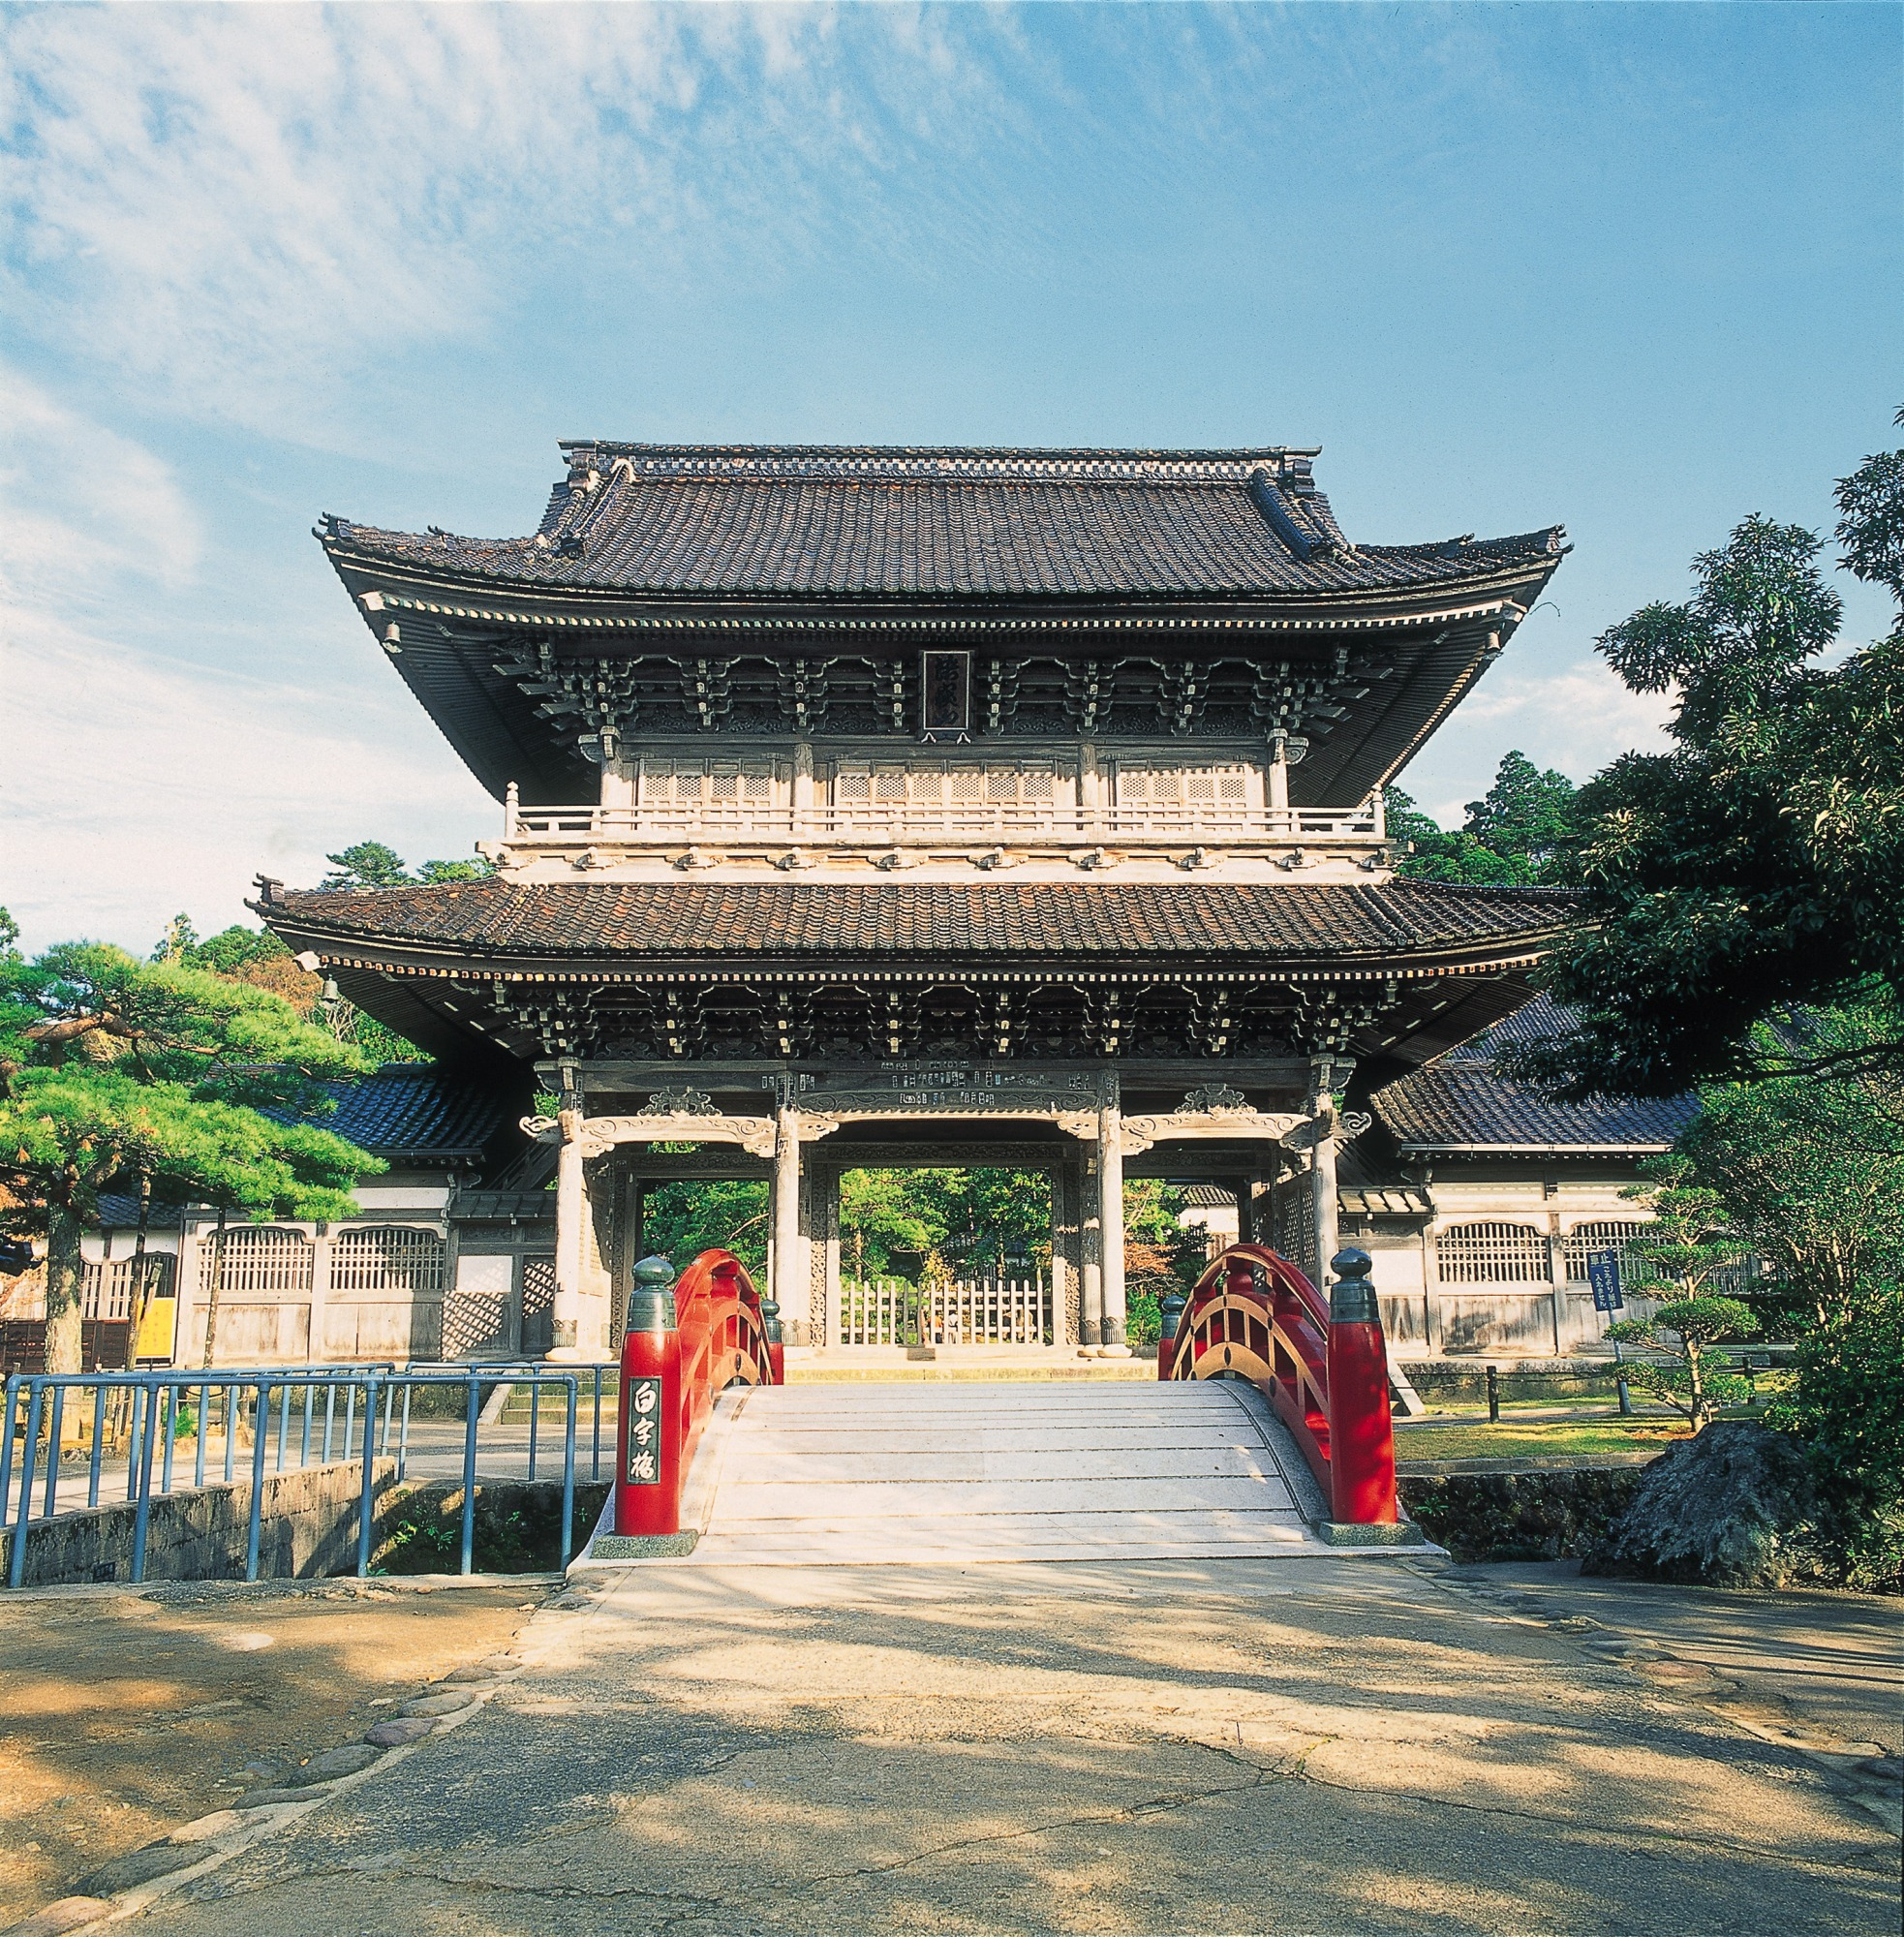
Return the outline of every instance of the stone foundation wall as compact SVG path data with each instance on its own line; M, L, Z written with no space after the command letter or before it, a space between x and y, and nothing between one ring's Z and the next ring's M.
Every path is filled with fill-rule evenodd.
M361 1463L337 1461L265 1476L261 1510L260 1578L310 1578L354 1566ZM245 1571L252 1485L246 1480L156 1496L150 1502L145 1572L147 1582L240 1579ZM24 1585L130 1580L137 1504L121 1500L28 1525ZM375 1461L373 1493L381 1512L396 1485L394 1460ZM0 1534L0 1579L10 1569L15 1527Z

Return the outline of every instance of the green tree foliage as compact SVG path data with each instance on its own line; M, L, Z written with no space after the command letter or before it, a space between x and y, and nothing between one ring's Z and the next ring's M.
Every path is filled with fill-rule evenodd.
M1797 1341L1796 1376L1767 1419L1804 1439L1814 1462L1828 1518L1824 1546L1839 1557L1848 1585L1893 1586L1904 1581L1904 1083L1885 1066L1858 1068L1856 1050L1898 1033L1895 1016L1882 1005L1854 1007L1784 1022L1762 1052L1839 1058L1837 1075L1769 1078L1704 1090L1701 1116L1678 1142L1690 1178L1715 1194L1727 1224L1761 1259L1766 1274L1754 1290L1754 1305L1768 1334Z
M1829 1081L1807 1075L1706 1087L1701 1093L1701 1113L1676 1146L1694 1179L1718 1198L1726 1221L1762 1260L1766 1275L1754 1299L1775 1331L1831 1326L1875 1287L1904 1283L1904 1080L1878 1068ZM1756 1053L1768 1061L1777 1054L1842 1055L1898 1034L1897 1019L1879 1003L1787 1020Z
M51 1369L78 1370L80 1232L104 1190L145 1178L160 1194L262 1215L339 1216L350 1208L350 1185L382 1163L327 1131L260 1114L264 1108L317 1116L331 1107L322 1083L360 1071L361 1056L304 1020L281 998L187 965L142 965L118 948L72 943L28 962L0 961L0 1173L8 1230L47 1236L46 1363Z
M324 889L375 888L479 880L494 875L494 864L481 856L464 860L426 860L412 874L397 851L381 842L363 841L326 857L335 871L321 882Z
M1468 803L1462 828L1444 830L1401 789L1391 785L1386 792L1386 826L1391 841L1413 848L1397 865L1397 874L1406 878L1442 880L1483 885L1532 885L1564 878L1579 836L1574 784L1556 770L1539 770L1518 749L1503 755L1492 785L1482 799Z
M1730 1227L1721 1195L1697 1182L1689 1160L1675 1153L1646 1166L1651 1179L1622 1194L1643 1200L1654 1215L1646 1237L1631 1247L1644 1278L1673 1292L1651 1318L1623 1319L1607 1327L1608 1339L1668 1356L1668 1364L1637 1360L1625 1368L1629 1384L1681 1412L1696 1435L1725 1404L1739 1403L1751 1395L1750 1383L1728 1370L1728 1356L1716 1348L1722 1340L1753 1337L1760 1328L1754 1309L1738 1298L1726 1295L1748 1261L1747 1248Z
M7 908L0 907L0 960L15 960L18 956L19 928L17 923Z
M1000 1258L1024 1256L1039 1267L1049 1267L1052 1220L1050 1180L1044 1173L988 1169L898 1171L868 1169L845 1173L841 1188L842 1247L849 1269L871 1278L890 1275L894 1252L937 1252L953 1273L995 1268Z
M152 956L152 961L202 968L281 996L306 1020L326 1030L338 1040L360 1052L369 1065L430 1061L428 1054L343 998L325 998L323 978L300 968L282 940L268 930L233 925L201 941L186 914L174 917Z
M1767 1416L1769 1424L1794 1431L1806 1445L1826 1507L1825 1543L1848 1586L1894 1592L1904 1588L1904 1289L1894 1280L1873 1284L1798 1336L1794 1386Z
M730 1249L758 1280L766 1267L768 1226L768 1186L763 1180L680 1180L649 1184L643 1193L641 1245L647 1253L667 1257L679 1273L705 1249Z
M1500 761L1494 782L1482 799L1467 803L1464 832L1486 850L1525 863L1534 881L1547 878L1577 841L1579 832L1576 811L1578 790L1574 783L1556 770L1539 770L1520 750L1511 750Z
M1837 486L1843 564L1898 600L1900 618L1887 637L1824 669L1812 662L1836 641L1843 608L1819 569L1824 542L1811 532L1754 515L1694 563L1694 595L1684 602L1649 604L1602 635L1597 647L1632 690L1675 695L1669 753L1626 755L1582 791L1588 829L1577 862L1583 892L1576 924L1544 971L1548 989L1581 1018L1575 1034L1517 1054L1518 1072L1561 1094L1672 1095L1703 1083L1769 1074L1904 1067L1904 1030L1845 1049L1766 1035L1759 1026L1790 1012L1858 1002L1904 1017L1904 450L1874 455Z

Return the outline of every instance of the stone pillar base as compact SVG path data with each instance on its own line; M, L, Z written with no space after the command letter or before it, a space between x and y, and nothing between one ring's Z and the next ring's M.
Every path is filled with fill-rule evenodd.
M1420 1526L1411 1522L1404 1521L1397 1523L1347 1523L1325 1521L1314 1523L1316 1533L1327 1545L1343 1548L1383 1549L1423 1548L1429 1544Z

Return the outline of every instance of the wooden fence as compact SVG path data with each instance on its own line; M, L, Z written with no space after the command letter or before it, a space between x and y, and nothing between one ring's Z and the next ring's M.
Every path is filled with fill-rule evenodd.
M907 1346L973 1344L1049 1345L1056 1341L1048 1278L1042 1273L1023 1278L1000 1277L943 1280L915 1284L897 1278L842 1281L838 1344Z

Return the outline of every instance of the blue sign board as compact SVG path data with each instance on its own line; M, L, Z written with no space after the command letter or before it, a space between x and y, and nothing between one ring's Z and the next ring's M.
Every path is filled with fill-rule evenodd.
M1595 1309L1603 1313L1623 1309L1624 1302L1621 1288L1618 1253L1614 1250L1610 1249L1587 1254L1586 1269Z

